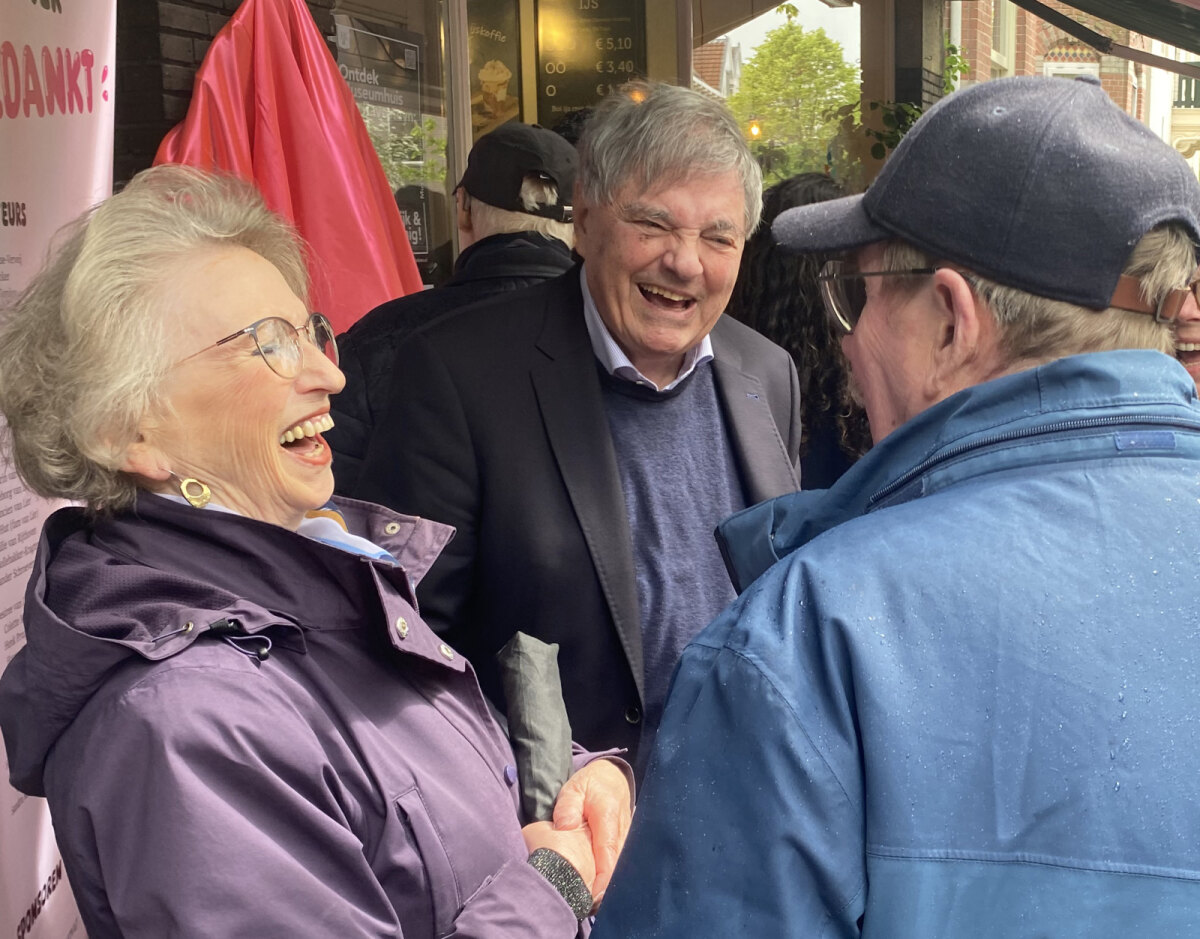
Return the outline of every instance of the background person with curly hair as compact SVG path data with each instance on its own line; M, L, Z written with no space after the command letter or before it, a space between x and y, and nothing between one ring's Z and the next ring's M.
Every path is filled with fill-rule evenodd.
M780 248L771 235L771 224L780 213L792 207L826 201L846 195L839 183L821 172L802 173L775 184L764 192L762 223L745 245L739 276L726 312L792 353L801 385L801 486L806 489L828 488L871 444L865 413L850 397L844 357L826 319L816 278L827 257L817 254L796 255Z

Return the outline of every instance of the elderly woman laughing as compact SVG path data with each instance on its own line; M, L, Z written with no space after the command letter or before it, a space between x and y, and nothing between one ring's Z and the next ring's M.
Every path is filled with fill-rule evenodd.
M305 269L296 235L242 183L177 167L151 169L76 224L0 330L0 407L9 422L11 455L24 482L39 493L84 503L53 514L43 532L25 604L27 644L0 678L0 718L14 786L47 797L68 874L90 936L571 937L606 884L631 813L628 773L621 761L579 753L550 822L520 825L512 750L492 718L469 665L424 625L415 607L414 586L450 536L448 528L362 503L331 500L329 397L343 386L330 324L305 306Z

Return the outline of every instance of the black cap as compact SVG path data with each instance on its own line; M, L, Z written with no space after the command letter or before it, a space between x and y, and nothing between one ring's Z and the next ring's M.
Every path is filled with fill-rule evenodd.
M526 213L565 222L572 219L571 205L578 162L576 149L557 133L536 125L510 122L483 136L475 143L468 156L467 168L459 184L471 196L497 208ZM541 205L534 209L527 208L519 198L523 181L529 174L535 174L554 184L558 191L559 206Z
M842 251L897 237L939 260L953 261L1003 285L1093 309L1107 309L1132 248L1152 227L1178 221L1200 243L1200 184L1182 156L1115 105L1097 82L1035 77L1016 77L989 81L952 94L931 108L908 132L865 194L786 210L771 228L778 242L797 251Z

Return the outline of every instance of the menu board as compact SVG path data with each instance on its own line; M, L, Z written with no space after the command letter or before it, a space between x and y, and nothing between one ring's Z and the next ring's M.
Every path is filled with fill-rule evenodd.
M552 127L568 113L591 106L625 82L646 75L645 0L537 0L538 75L537 86L538 122Z

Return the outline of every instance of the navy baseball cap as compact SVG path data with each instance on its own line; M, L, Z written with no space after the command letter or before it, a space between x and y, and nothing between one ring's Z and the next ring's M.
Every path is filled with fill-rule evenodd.
M468 154L467 167L459 184L471 196L497 208L545 217L564 222L572 221L571 206L578 162L576 149L557 133L537 125L509 122L478 139ZM527 208L519 198L523 180L533 173L557 187L559 205L541 205L534 209Z
M1167 222L1179 222L1200 244L1200 185L1184 157L1115 105L1096 80L1017 77L989 81L949 95L924 114L904 137L866 193L788 210L777 218L771 230L778 243L797 251L849 251L880 240L903 239L938 260L952 261L998 283L1044 297L1099 310L1107 308L1132 249L1150 229Z

